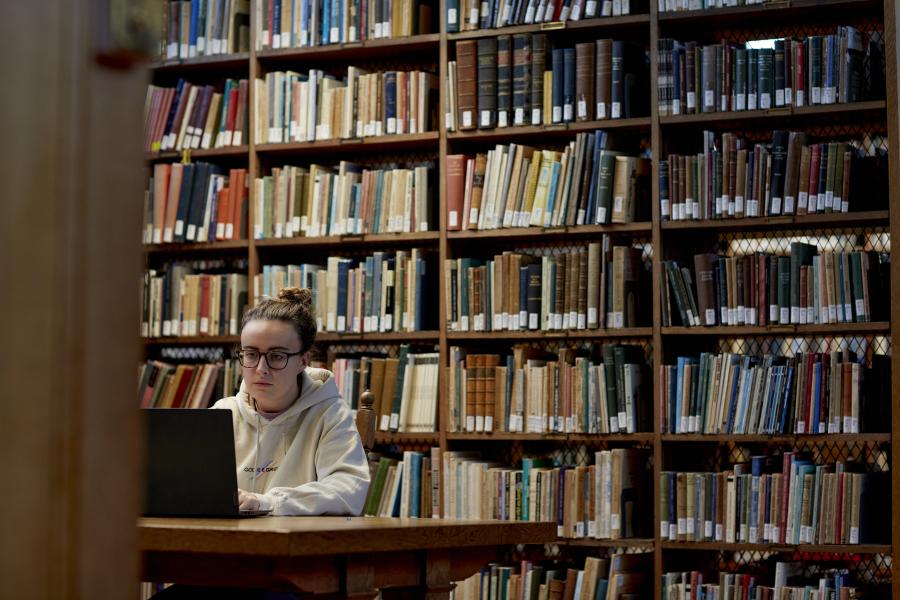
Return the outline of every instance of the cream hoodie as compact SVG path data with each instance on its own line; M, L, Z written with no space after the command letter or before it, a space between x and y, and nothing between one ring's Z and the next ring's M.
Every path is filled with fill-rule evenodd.
M301 375L301 395L287 410L270 421L257 414L242 382L238 395L222 399L215 403L213 409L231 409L233 416L238 488L259 493L272 503L274 515L359 515L363 509L369 482L369 471L365 454L349 406L340 396L331 371L307 367Z

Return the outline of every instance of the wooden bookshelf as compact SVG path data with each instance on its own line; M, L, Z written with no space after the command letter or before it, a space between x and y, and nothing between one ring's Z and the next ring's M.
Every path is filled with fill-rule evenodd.
M248 54L153 64L152 76L165 76L246 69L251 83L268 71L322 64L334 68L362 64L437 64L440 87L437 132L283 144L256 144L251 136L249 145L189 153L192 159L246 160L250 184L276 164L336 163L342 159L425 154L436 159L439 175L433 220L439 231L403 234L373 234L195 244L146 246L146 257L190 257L234 253L248 258L251 279L275 256L307 250L361 253L375 248L420 246L437 254L439 261L465 256L491 257L499 248L583 245L610 233L618 238L648 240L653 249L648 302L653 306L643 327L568 331L458 332L448 330L444 277L437 279L438 330L418 332L350 334L319 333L319 346L435 344L446 367L451 345L508 349L514 343L542 344L637 340L648 346L653 396L648 413L659 416L663 402L657 381L659 366L676 353L697 354L697 346L714 340L697 338L776 337L887 337L892 348L900 347L900 333L890 324L900 318L900 260L891 263L891 319L883 322L759 327L663 327L659 297L667 282L661 263L671 249L689 251L717 235L814 230L875 229L893 234L900 224L900 101L897 84L897 4L892 0L788 0L760 5L687 12L658 12L655 0L650 0L650 14L549 24L521 26L296 49L252 51ZM858 212L698 221L661 221L657 170L664 153L684 140L697 141L702 130L756 132L761 140L775 128L840 130L843 125L859 128L873 126L888 139L890 161L888 209ZM663 37L720 41L730 34L797 36L799 27L809 21L822 31L832 31L851 15L883 23L886 45L887 98L879 101L660 117L656 104L658 66L656 43ZM651 112L639 118L447 132L443 118L447 97L443 82L457 41L536 32L548 32L548 41L610 37L642 41L650 54ZM449 154L485 152L497 144L523 143L556 146L599 128L629 139L649 138L653 159L652 220L638 223L551 228L537 227L458 231L447 231L446 158ZM888 432L855 434L715 435L661 433L659 418L652 418L654 432L611 435L446 432L450 411L448 371L439 374L438 433L376 433L377 445L421 449L434 445L445 451L481 447L493 453L504 447L594 445L640 446L652 448L652 523L659 523L659 479L667 456L686 453L698 469L704 467L700 453L722 453L724 445L775 445L791 447L879 445L879 452L888 447L890 472L900 463L900 448L892 443L895 432L900 433L900 410L893 410ZM900 500L884 505L892 514L892 544L820 545L685 543L654 538L613 540L547 539L562 547L599 549L626 547L654 551L652 597L658 597L668 558L679 552L746 552L832 555L891 554L893 545L900 544ZM143 339L144 347L236 344L238 336L222 337L174 337ZM892 358L891 400L900 400L900 358ZM179 160L181 152L147 154L147 162ZM900 498L900 477L891 475L893 498ZM824 140L849 135L827 133ZM892 596L900 598L896 585Z

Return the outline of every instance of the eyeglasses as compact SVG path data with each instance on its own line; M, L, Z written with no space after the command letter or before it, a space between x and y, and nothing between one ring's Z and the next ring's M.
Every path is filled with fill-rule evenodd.
M292 356L303 354L303 351L293 352L288 352L277 350L272 350L265 352L249 349L244 349L236 352L237 357L241 365L246 368L255 368L259 364L260 359L264 357L269 368L273 370L280 370L286 368L289 358Z

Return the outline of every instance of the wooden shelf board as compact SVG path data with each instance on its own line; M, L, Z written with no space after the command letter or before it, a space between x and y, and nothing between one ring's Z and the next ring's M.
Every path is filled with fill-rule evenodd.
M521 138L538 137L543 139L549 136L569 136L575 133L590 132L600 129L608 130L615 129L649 129L651 124L650 116L625 119L612 119L533 126L522 126L502 128L467 130L450 133L446 136L449 142L504 142Z
M240 342L240 336L196 336L174 337L141 338L145 345L160 346L193 345L232 345Z
M316 334L316 343L344 344L365 343L381 343L415 341L437 341L439 338L439 331L417 331L413 332L360 333L345 333L323 332Z
M405 53L429 50L437 51L440 43L440 34L434 33L401 38L381 39L375 39L358 42L325 45L311 47L262 50L256 53L257 58L262 62L303 61L311 61L334 60L364 56L368 59L375 55L381 56L397 53Z
M373 152L383 150L394 150L412 148L422 148L432 146L436 153L439 136L439 132L427 132L419 134L376 136L356 139L338 140L333 139L309 142L301 142L274 144L262 144L255 146L258 154L297 154L327 152Z
M786 434L766 435L748 434L744 435L736 434L661 434L661 440L666 443L689 442L728 443L786 443L791 444L799 442L817 444L842 443L863 443L870 442L879 443L891 441L891 433L862 433L860 434Z
M424 242L437 242L440 238L439 232L432 231L431 232L397 233L350 235L310 237L287 238L256 240L253 244L258 248L324 247L353 245L358 246L370 244L412 244Z
M155 72L177 71L182 70L217 69L237 69L242 68L249 69L249 52L243 52L237 53L198 57L187 59L179 59L158 61L150 64L149 69Z
M733 337L740 336L793 336L847 334L866 333L889 333L891 328L889 322L880 322L857 323L846 323L803 325L763 326L737 326L691 327L662 327L662 335L711 336Z
M388 432L380 431L375 433L375 444L403 443L418 442L435 443L439 442L440 434L433 432Z
M603 234L622 233L650 233L653 225L649 222L636 222L632 223L600 225L566 226L554 228L532 227L506 228L502 229L482 230L448 231L447 238L451 241L459 240L528 239L538 237L542 239L578 236L594 236Z
M771 216L751 218L706 220L702 221L666 221L661 223L661 230L716 230L731 231L737 229L745 230L750 229L769 230L775 228L783 229L833 226L838 227L850 227L862 225L880 225L885 227L889 225L889 210L874 210L857 212L779 216Z
M498 441L536 441L559 442L596 442L600 441L617 442L648 443L653 441L654 434L650 433L620 434L575 434L555 433L551 434L527 433L514 433L502 432L480 433L455 432L447 434L447 439L458 441L464 440L489 442Z
M653 549L655 546L655 540L642 538L625 538L613 540L602 539L582 538L571 539L569 538L559 538L552 543L562 546L575 547L629 548Z
M539 33L544 32L582 30L595 30L641 25L649 25L650 19L648 14L637 14L618 17L603 17L572 21L512 26L508 27L483 29L449 34L447 36L449 42L460 40L528 33Z
M704 542L685 542L661 540L661 549L666 550L725 551L744 551L806 553L837 553L868 554L891 554L891 544L828 545L822 544L760 544L738 543Z
M248 240L230 240L226 241L221 241L205 243L181 243L155 244L143 245L144 252L148 254L182 254L186 253L197 254L202 254L233 251L236 250L246 250L250 247Z
M739 121L793 117L851 115L877 111L884 111L886 107L886 101L869 101L844 104L818 105L814 106L776 108L763 110L718 112L660 117L660 126L675 125L700 124L709 124L719 122Z
M512 340L555 339L587 339L652 337L652 327L636 327L635 328L609 329L570 330L558 331L533 331L529 330L515 331L467 332L447 332L448 341Z
M198 149L188 151L191 159L232 157L249 156L249 145L242 145L240 146L229 146L220 148L206 149ZM153 162L173 160L180 160L184 153L180 151L166 151L168 152L146 153L145 157L148 162Z

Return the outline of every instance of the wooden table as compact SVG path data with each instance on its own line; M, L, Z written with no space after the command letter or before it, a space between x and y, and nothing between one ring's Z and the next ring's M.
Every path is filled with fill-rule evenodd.
M466 578L497 557L498 548L523 543L541 543L556 539L555 523L537 523L355 517L267 517L254 519L200 519L144 518L139 521L144 580L209 585L260 587L278 590L295 590L315 594L371 598L377 589L394 587L417 588L426 599L435 600L448 598L451 582Z

